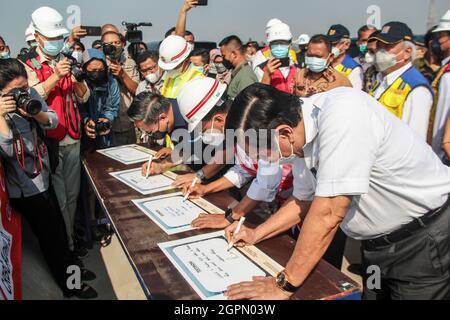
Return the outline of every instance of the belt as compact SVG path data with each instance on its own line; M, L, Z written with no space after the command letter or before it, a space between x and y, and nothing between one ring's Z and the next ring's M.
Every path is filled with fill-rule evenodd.
M445 204L441 207L427 213L421 217L415 219L411 222L405 225L399 229L389 234L375 239L367 240L362 241L363 247L369 249L374 249L378 247L386 246L394 244L403 240L409 237L419 230L425 228L442 213L446 211L450 204L450 195Z

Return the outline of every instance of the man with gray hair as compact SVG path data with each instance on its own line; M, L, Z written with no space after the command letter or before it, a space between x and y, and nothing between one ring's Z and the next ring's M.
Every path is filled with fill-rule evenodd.
M425 141L427 136L430 114L433 103L433 92L427 80L412 64L415 59L416 48L413 42L413 34L410 28L406 24L399 22L390 22L383 26L382 30L372 35L369 41L376 41L375 66L378 72L379 72L373 86L369 92L373 96L393 114L405 122Z

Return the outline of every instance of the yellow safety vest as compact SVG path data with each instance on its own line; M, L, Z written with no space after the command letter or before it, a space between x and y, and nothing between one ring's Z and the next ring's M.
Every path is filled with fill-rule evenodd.
M188 82L198 77L205 77L205 75L198 70L191 64L189 68L182 74L175 78L165 78L163 86L161 89L161 95L169 99L176 99L182 87Z
M386 109L399 118L402 119L403 115L403 111L405 102L408 95L412 90L412 89L409 85L405 83L401 77L399 77L381 96L378 100L380 103L384 105ZM376 82L373 88L369 92L370 95L374 96L375 90L379 87L380 83Z
M427 141L430 145L432 144L433 136L434 125L439 99L439 90L440 82L443 76L448 72L450 72L450 62L442 67L441 68L438 72L432 84L432 88L435 95L434 102L432 108L430 112L430 120L428 130Z

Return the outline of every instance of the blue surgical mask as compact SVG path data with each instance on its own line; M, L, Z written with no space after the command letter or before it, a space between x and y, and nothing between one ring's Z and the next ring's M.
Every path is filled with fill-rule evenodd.
M9 52L0 52L0 59L5 59L3 60L10 59L11 57Z
M316 57L312 57L306 56L305 59L305 63L307 67L311 72L316 73L320 73L324 71L328 66L328 59L320 58Z
M290 46L288 45L282 44L278 44L276 45L272 45L271 48L271 53L274 58L279 59L285 58L288 57L289 53Z
M203 74L205 74L205 68L204 67L194 66L194 68L201 72Z
M341 55L341 50L339 48L335 47L333 47L332 49L332 53L336 59L338 57Z
M54 57L58 55L62 50L64 46L64 40L55 40L53 41L44 41L44 46L42 49L44 52L50 56Z
M363 44L359 46L359 49L361 54L365 54L368 50L367 44Z

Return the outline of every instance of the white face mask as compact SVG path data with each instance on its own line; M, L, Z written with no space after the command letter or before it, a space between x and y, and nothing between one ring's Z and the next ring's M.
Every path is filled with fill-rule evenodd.
M220 132L214 131L214 117L212 120L212 126L210 130L206 132L202 133L202 139L205 144L209 145L216 146L216 147L221 145L225 139L225 136L223 132Z
M162 73L161 70L159 70L155 73L152 73L147 75L145 78L148 82L152 84L156 84L161 78L162 77Z
M83 53L79 51L75 51L72 53L72 57L80 64L82 63L82 57Z
M341 55L341 50L339 48L335 47L333 47L332 49L332 53L336 59L338 57Z
M398 61L397 63L397 56L398 56L403 52L401 52L397 54L391 54L384 49L383 49L376 52L375 57L375 64L377 71L382 72L383 72L399 63Z
M371 65L373 65L375 61L375 55L373 53L369 52L368 51L365 55L364 59L366 64Z
M291 164L295 159L297 157L294 152L293 144L289 145L291 146L291 155L288 157L283 157L280 146L279 142L279 140L277 144L280 157L279 160L279 164L282 165L287 164Z
M277 175L280 169L279 168L279 163L277 162L272 162L265 160L261 159L259 160L258 161L258 174L260 174L263 176L273 176Z

